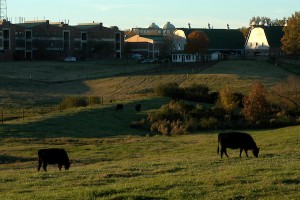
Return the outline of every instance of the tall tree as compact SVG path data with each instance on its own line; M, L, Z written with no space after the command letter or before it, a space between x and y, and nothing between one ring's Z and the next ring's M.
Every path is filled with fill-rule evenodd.
M295 12L292 16L288 18L288 22L287 26L284 27L283 32L284 30L284 35L282 39L281 40L282 44L282 48L288 55L293 56L300 56L300 12Z
M193 54L197 53L200 55L204 55L206 52L208 48L209 43L209 39L207 35L202 31L194 31L188 35L186 47L186 51L187 53L191 53ZM205 57L201 56L203 60L203 58Z

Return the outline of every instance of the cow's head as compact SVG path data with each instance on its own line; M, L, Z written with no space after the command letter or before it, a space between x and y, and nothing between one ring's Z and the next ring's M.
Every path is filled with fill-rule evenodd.
M69 169L72 162L73 161L68 161L70 162L66 163L64 167L65 167L65 170L68 170Z
M259 151L260 148L255 148L251 150L253 151L252 152L255 157L258 157Z

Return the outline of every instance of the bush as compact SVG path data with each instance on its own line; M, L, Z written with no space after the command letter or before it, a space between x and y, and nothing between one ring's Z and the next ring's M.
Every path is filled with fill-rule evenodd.
M90 106L94 105L101 104L101 98L96 96L89 96L88 99L88 103Z
M101 103L101 98L96 96L92 96L86 97L82 96L84 97L67 97L63 99L59 105L60 109L67 109L81 107L91 106L96 105Z
M185 88L184 89L184 99L199 102L207 102L209 98L210 100L209 93L209 88L207 86L203 85L199 85L193 84L192 86Z
M180 99L181 97L181 89L179 87L178 83L174 82L169 82L171 83L163 84L158 85L155 89L156 94L163 97L169 97L173 99Z
M64 98L60 104L60 108L63 109L73 108L82 107L86 107L88 104L87 98L85 97L67 97L65 98Z
M199 124L202 130L217 129L219 125L218 119L217 119L213 117L208 117L210 118L204 118L200 119L200 120Z

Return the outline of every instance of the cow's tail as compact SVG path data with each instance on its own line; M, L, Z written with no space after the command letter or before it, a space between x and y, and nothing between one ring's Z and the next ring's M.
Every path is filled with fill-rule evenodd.
M217 154L219 154L219 148L220 136L218 134L218 140L217 144L218 144L217 150Z

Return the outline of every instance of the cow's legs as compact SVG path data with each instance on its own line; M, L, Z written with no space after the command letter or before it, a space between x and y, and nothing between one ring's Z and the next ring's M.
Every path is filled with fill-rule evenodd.
M42 163L42 161L40 160L38 160L38 168L37 169L39 173Z
M228 157L229 157L227 153L227 152L226 148L222 148L221 146L221 159L223 155L223 153Z
M229 157L227 153L227 152L226 148L224 152L227 157Z
M47 171L47 168L46 170L47 166L47 163L45 162L44 161L43 166L44 171Z
M248 157L248 153L246 152L249 150L244 149L245 152L247 157Z
M58 166L59 170L61 170L62 166L63 165L59 163Z
M241 157L243 149L244 148L240 148L240 152L239 157Z

